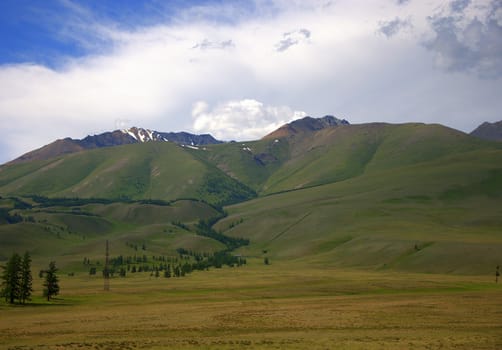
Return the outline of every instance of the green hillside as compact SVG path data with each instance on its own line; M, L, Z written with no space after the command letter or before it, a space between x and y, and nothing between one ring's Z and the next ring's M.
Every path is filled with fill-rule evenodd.
M195 156L204 161L213 165L231 177L252 188L256 191L260 192L264 184L274 172L280 170L283 163L290 158L289 142L286 138L282 140L267 140L244 142L234 142L225 144L208 146L205 152L191 151Z
M144 241L155 252L174 252L178 247L200 251L216 251L225 249L226 236L249 239L251 244L239 247L238 254L261 259L289 260L316 265L466 274L484 274L502 261L502 144L481 140L439 125L409 124L396 125L376 123L330 127L320 130L250 142L235 142L192 149L169 143L146 143L92 150L42 161L0 166L0 193L5 212L32 217L32 221L8 224L7 216L0 225L3 258L16 248L29 249L45 257L54 246L71 262L73 253L102 256L103 237L116 241L124 252L131 250L125 243ZM56 198L102 198L108 201L49 208L36 205L31 209L17 208L12 196L28 196L34 194ZM197 234L199 218L214 225L215 231L205 231L205 235ZM142 202L137 200L173 200L192 197L215 206L192 200L166 203ZM233 203L225 208L229 215L225 219L217 207Z
M483 149L500 150L500 145L479 140L457 131L439 125L409 124L396 125L379 123L356 125L343 125L276 139L265 138L259 141L233 143L209 146L206 152L194 152L195 156L213 164L232 177L252 188L259 194L264 195L342 181L359 176L368 171L383 170L431 161L445 156Z
M152 199L172 200L180 198L198 198L217 205L221 205L244 200L254 196L253 191L229 177L213 166L203 163L180 146L171 143L149 142L151 143L129 145L91 150L72 154L47 160L3 166L0 170L0 193L6 195L30 195L34 194L52 197L65 197L125 199ZM216 190L218 195L213 195Z
M229 207L229 216L218 223L217 228L224 230L225 234L249 238L254 243L244 253L256 256L267 256L272 259L290 259L325 265L361 267L376 269L400 269L427 272L483 273L500 263L502 247L502 154L501 150L485 149L438 157L433 160L382 170L368 166L364 174L344 181L272 195Z

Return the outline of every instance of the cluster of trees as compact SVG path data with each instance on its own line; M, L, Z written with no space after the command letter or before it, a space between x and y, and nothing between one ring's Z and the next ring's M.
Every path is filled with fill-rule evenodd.
M138 244L134 243L126 242L126 246L127 246L134 249L136 252L138 249ZM146 244L143 242L141 245L141 249L144 250L146 250Z
M13 254L5 266L0 266L3 270L1 278L1 286L0 295L5 298L5 301L12 304L18 302L23 304L30 300L33 290L33 279L31 271L31 265L32 259L27 251L22 258L17 252ZM44 296L46 296L48 301L54 296L59 294L59 280L56 274L57 270L54 260L52 261L47 270L42 270L40 276L45 277L44 284Z
M174 226L176 226L180 228L185 230L190 231L190 228L186 225L183 223L179 221L173 221L170 223Z
M9 212L13 209L19 209L21 210L26 209L30 209L33 207L29 204L15 197L10 197L8 198L12 203L12 208L0 208L0 224L14 224L19 223L25 221L30 222L34 222L34 218L30 216L31 217L24 217L17 213L12 214Z
M244 219L242 218L240 218L240 220L233 222L231 222L228 228L231 229L244 222Z
M0 208L0 224L2 223L13 224L18 223L23 221L23 217L17 213L13 214L10 214L8 208Z
M180 255L180 258L185 259L192 257L195 261L191 263L187 262L181 265L183 270L187 273L189 273L195 270L206 270L211 267L220 268L224 265L231 267L237 266L241 266L246 264L246 259L239 256L236 256L227 251L220 251L213 254L192 252L182 248L177 249L177 251Z
M234 250L242 246L249 245L249 240L242 238L236 238L228 236L214 230L212 226L214 223L214 219L206 220L201 219L196 226L196 232L198 235L207 237L213 239L222 243L226 246L228 251Z
M31 198L42 207L63 206L63 207L80 206L90 204L110 204L114 202L108 199L86 198L50 198L36 195L32 195Z
M2 266L3 270L1 288L1 295L5 298L5 302L14 303L17 301L24 304L27 300L31 300L31 294L33 290L32 285L31 262L31 258L28 252L26 252L23 257L16 253L15 252L7 262L6 266Z
M221 208L227 205L238 203L248 199L254 198L258 195L255 191L241 183L231 178L219 176L217 172L209 172L204 176L202 186L198 191L198 195L211 202L215 208L221 211Z
M133 257L129 256L125 257L121 255L119 256L110 258L107 273L110 278L117 274L121 277L126 277L126 273L151 272L151 275L158 277L163 274L165 278L176 277L182 277L196 270L200 271L207 270L211 267L220 268L225 265L232 267L246 265L246 259L233 255L227 251L220 251L215 253L195 252L182 248L177 248L178 257L153 256L151 261L146 255ZM89 275L96 275L98 270L96 266L90 266ZM84 258L83 264L88 266L91 260ZM105 273L103 268L103 274Z

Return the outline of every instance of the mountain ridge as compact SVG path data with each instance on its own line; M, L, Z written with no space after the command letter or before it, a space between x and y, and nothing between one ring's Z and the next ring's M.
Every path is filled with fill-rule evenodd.
M499 149L499 144L479 139L453 129L442 126L417 123L396 124L376 123L351 125L347 124L330 126L331 118L316 120L312 118L303 118L299 122L288 124L297 131L287 137L275 138L274 132L262 140L246 142L233 142L209 145L202 147L165 142L168 137L137 129L136 139L126 131L113 132L131 143L113 147L97 147L103 144L108 145L108 134L98 141L90 137L83 140L90 149L80 152L83 148L82 144L62 140L55 143L59 148L60 156L8 164L0 167L0 193L5 194L39 194L50 197L65 196L118 198L124 196L134 199L151 199L172 200L178 198L201 198L211 203L230 203L242 199L347 180L371 171L387 170L434 160L454 154L468 152L478 149ZM226 199L222 202L218 199L218 188L226 190ZM149 142L163 136L162 142Z
M186 132L160 132L143 128L133 127L130 128L101 133L102 134L89 135L82 139L78 139L66 138L57 140L40 148L24 154L8 163L20 163L35 160L44 160L66 154L99 148L117 146L137 143L152 142L173 142L182 145L199 146L222 143L209 134L203 134L199 135Z
M12 164L25 162L35 160L44 160L63 155L98 148L111 147L129 144L148 142L173 142L183 146L192 147L196 147L224 143L224 141L218 140L209 134L193 134L185 131L177 132L161 132L149 129L138 127L133 127L104 132L100 134L89 135L81 139L75 139L68 137L60 139L34 150L30 151L11 161L5 164ZM350 124L347 120L336 118L330 115L319 118L314 118L309 116L296 120L284 125L275 131L263 137L263 139L287 136L286 134L296 134L304 132L309 132L322 129L333 126Z
M293 121L282 126L276 130L264 136L262 139L270 139L281 138L294 135L312 131L321 130L330 127L342 125L351 125L346 119L339 119L331 115L325 115L324 117L318 118L314 118L309 116L299 119Z
M480 125L474 130L469 134L482 139L494 141L502 141L502 121L494 122L493 123L485 122Z

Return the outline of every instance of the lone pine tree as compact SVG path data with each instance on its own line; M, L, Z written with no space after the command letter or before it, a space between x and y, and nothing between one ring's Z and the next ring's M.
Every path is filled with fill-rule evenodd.
M56 274L58 270L54 261L51 261L48 270L45 271L45 281L43 285L44 285L44 296L46 296L48 301L54 296L58 295L60 289L58 284L59 280Z

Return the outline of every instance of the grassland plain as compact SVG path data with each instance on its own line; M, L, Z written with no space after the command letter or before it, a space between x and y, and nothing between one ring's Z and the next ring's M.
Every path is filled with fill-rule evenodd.
M103 278L79 274L72 277L61 276L61 295L51 303L45 303L39 295L27 306L10 306L0 302L0 342L2 349L500 349L502 345L500 329L502 322L502 286L496 284L491 277L404 273L332 268L321 269L302 264L276 263L266 266L259 260L251 260L246 267L216 269L195 273L183 278L156 278L146 274L136 274L131 277L112 279L110 292L102 292ZM40 295L41 279L35 278L35 294Z

